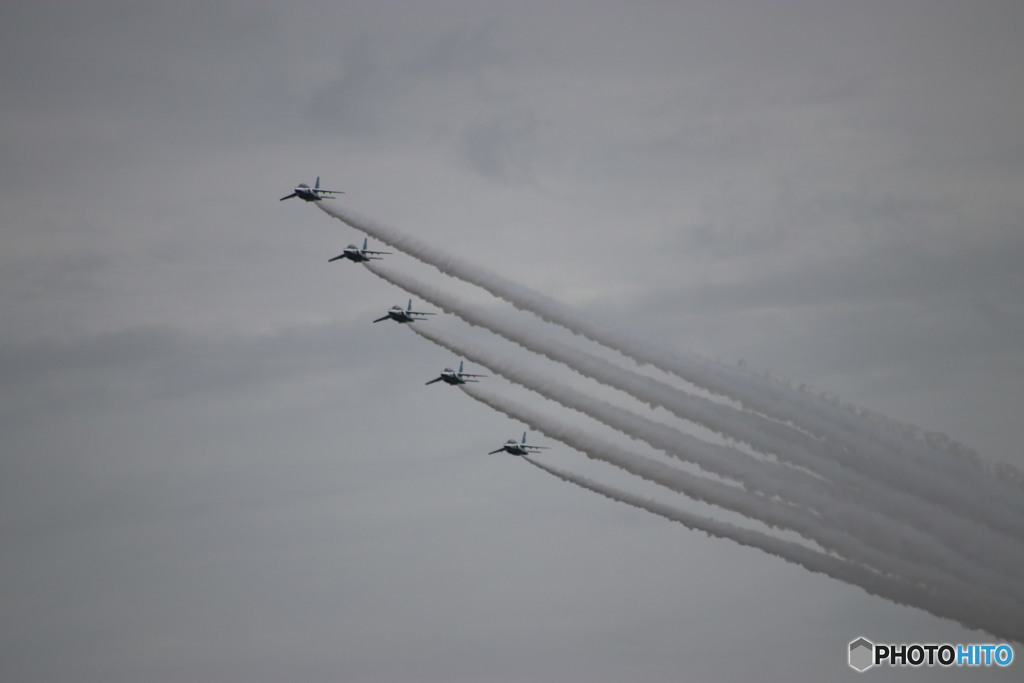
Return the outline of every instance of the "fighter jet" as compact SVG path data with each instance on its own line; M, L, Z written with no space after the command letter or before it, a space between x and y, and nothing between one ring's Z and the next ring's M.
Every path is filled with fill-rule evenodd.
M540 450L545 450L549 447L526 445L526 433L524 431L521 442L514 439L510 439L500 448L490 452L487 454L495 454L504 451L512 455L520 456L532 454Z
M389 319L392 319L399 323L409 323L426 319L420 316L435 315L435 313L427 312L418 312L412 310L412 300L410 299L408 303L408 307L404 309L399 305L395 305L388 311L386 315L373 321L375 323Z
M328 260L328 262L331 262L346 258L355 262L366 262L372 260L382 260L379 255L384 255L391 254L391 252L376 251L368 250L367 245L368 241L365 237L362 248L352 244L348 245L342 254Z
M471 378L486 377L485 375L472 374L463 372L463 362L461 360L458 371L446 367L439 377L424 384L429 385L437 382L442 381L450 385L460 385L469 382L476 382L479 380Z
M308 202L320 201L324 198L331 198L335 194L344 193L343 191L339 191L320 189L320 177L317 177L313 188L310 188L306 183L301 183L295 187L292 193L280 199L282 201L294 197L298 197Z

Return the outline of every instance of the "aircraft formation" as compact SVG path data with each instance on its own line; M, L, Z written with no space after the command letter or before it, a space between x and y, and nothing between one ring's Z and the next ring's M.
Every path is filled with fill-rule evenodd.
M364 238L362 247L350 243L342 253L328 260L328 263L346 259L360 264L382 259L393 252L370 250L368 246L368 238ZM413 310L413 302L410 298L405 308L399 305L392 306L383 316L371 322L375 323L391 319L400 324L409 324L425 320L436 313ZM343 191L321 189L319 175L312 187L305 183L297 184L291 194L280 198L280 202L297 196L307 202L316 202L332 198L337 194L344 194ZM476 382L488 376L464 372L464 362L460 361L458 371L446 366L438 377L425 383L427 385L442 382L453 386ZM530 455L549 448L525 443L527 434L524 430L521 440L510 439L499 448L487 454L492 455L503 451L515 456Z
M517 401L487 388L486 381L459 365L426 382L451 384L482 404L542 431L587 456L685 498L712 505L772 529L768 532L703 515L594 480L533 457L546 448L528 443L525 432L488 453L514 455L566 482L712 536L727 539L857 587L870 594L1015 642L1024 642L1024 591L1019 580L1024 562L1023 544L1024 502L1019 495L1024 473L1007 463L986 462L961 443L762 375L672 350L624 330L605 326L575 309L463 259L451 252L328 201L317 184L297 187L293 193L340 221L455 279L477 287L549 324L728 401L717 401L596 356L534 330L523 330L500 311L474 306L401 270L370 262L386 255L352 245L343 258L362 263L382 280L433 303L447 313L599 383L740 444L712 443L639 411L625 409L548 377L547 373L480 343L464 342L429 322L431 313L397 305L374 322L392 319L457 356L488 368L511 382L710 475L693 473L623 447L552 417L546 408ZM807 543L776 535L775 530L802 537Z

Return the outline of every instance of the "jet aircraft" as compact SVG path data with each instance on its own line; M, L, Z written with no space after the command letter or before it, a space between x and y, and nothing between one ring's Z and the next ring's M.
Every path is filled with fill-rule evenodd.
M532 454L540 450L545 450L549 447L526 445L526 433L524 431L521 442L514 439L510 439L500 448L490 452L487 454L495 454L504 451L512 455L521 456Z
M308 202L320 201L324 198L331 198L335 194L344 193L343 191L339 191L320 189L320 177L317 177L313 188L310 188L306 183L301 183L295 187L292 193L280 199L282 201L294 197L298 197Z
M331 262L346 258L355 262L367 262L371 260L381 260L380 255L392 254L389 252L368 250L367 245L368 241L365 237L362 248L352 244L348 245L342 254L328 260L328 262Z
M439 377L433 380L426 382L426 386L441 381L451 385L461 385L470 382L476 382L479 380L471 378L486 377L486 375L471 374L463 372L463 362L461 360L458 371L446 367Z
M395 305L388 311L386 315L373 321L375 323L389 319L392 319L399 323L410 323L426 319L423 317L416 317L420 316L435 315L435 313L427 312L418 312L412 310L412 300L410 299L408 303L408 307L404 309L399 305Z

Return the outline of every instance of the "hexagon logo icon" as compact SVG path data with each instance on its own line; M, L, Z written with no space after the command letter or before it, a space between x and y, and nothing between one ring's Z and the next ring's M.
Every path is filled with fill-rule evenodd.
M849 643L849 657L848 662L850 667L859 672L863 672L874 666L873 658L874 644L863 637L860 637Z

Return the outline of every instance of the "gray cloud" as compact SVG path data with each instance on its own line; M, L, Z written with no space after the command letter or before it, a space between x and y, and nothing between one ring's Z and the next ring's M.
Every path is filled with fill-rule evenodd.
M16 680L204 679L517 680L842 679L844 644L854 637L970 642L980 637L954 626L558 485L514 461L481 455L522 428L426 380L455 360L390 323L369 324L379 311L408 298L353 265L325 262L358 236L306 206L276 201L294 183L320 176L352 206L625 328L730 362L740 359L965 442L989 458L1020 461L1021 312L1021 13L1015 3L639 3L299 3L148 6L111 2L8 6L0 23L5 115L0 123L0 221L0 316L0 493L3 661ZM436 273L395 255L388 264L440 281ZM557 464L586 470L581 457L559 446ZM1014 670L980 672L980 679L1010 680Z

